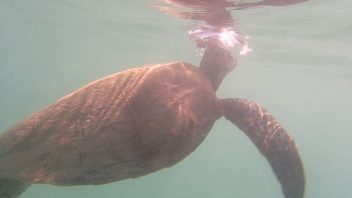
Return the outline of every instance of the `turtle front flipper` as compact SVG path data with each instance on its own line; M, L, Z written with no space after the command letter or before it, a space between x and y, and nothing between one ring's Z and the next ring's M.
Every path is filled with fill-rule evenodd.
M248 100L244 99L222 99L221 102L224 116L244 132L256 146L262 154L266 157L279 181L280 181L285 198L303 198L305 186L305 179L303 166L295 144L293 140L286 131L275 118L271 115L259 105Z

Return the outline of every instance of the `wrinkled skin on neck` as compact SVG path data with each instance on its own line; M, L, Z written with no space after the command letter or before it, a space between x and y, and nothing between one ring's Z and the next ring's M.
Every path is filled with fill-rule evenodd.
M225 48L219 43L214 41L209 43L200 64L200 69L208 78L215 92L217 90L222 81L224 77L236 67L237 63L236 59L235 59L230 50Z

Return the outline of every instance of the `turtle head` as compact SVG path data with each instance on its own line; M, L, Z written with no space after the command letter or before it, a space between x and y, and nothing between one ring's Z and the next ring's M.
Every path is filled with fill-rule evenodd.
M215 91L217 90L222 81L224 77L236 67L237 63L236 57L234 55L231 51L225 47L219 42L216 41L216 40L212 40L214 41L209 42L205 51L202 59L200 65L200 70L207 76Z

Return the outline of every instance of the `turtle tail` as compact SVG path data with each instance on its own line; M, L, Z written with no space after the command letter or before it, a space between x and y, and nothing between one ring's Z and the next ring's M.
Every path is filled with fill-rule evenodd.
M305 176L302 162L295 144L293 140L279 122L259 105L248 100L242 99L222 99L221 102L224 116L239 128L247 135L269 162L273 171L280 182L285 198L303 198L305 187Z
M16 198L20 196L30 185L29 183L25 183L14 179L4 179L0 178L0 198Z

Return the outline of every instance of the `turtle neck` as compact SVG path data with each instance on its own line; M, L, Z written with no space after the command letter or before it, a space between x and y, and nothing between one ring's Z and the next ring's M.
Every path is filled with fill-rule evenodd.
M234 69L236 65L236 61L232 54L230 50L223 47L218 43L216 42L211 42L207 47L204 54L200 64L200 69L208 78L215 92L217 90L223 79L228 73Z

